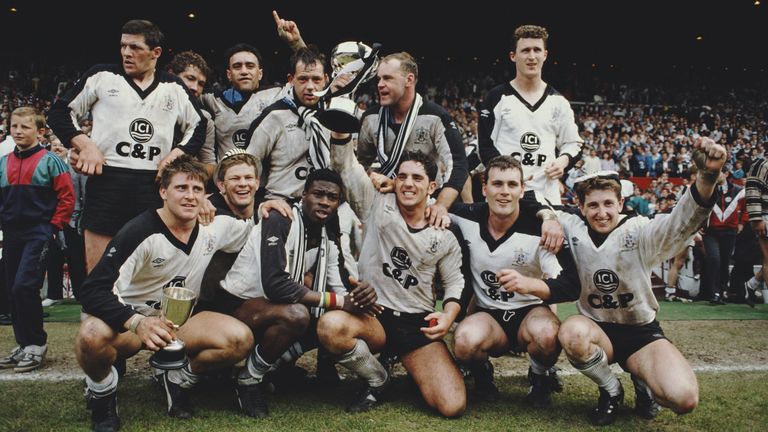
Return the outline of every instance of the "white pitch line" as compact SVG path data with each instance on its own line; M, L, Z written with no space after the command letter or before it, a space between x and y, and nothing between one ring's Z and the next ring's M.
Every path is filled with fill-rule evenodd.
M11 370L0 373L0 382L23 381L37 381L56 382L85 379L85 375L80 371L58 372L60 371L43 371L24 373L15 373ZM764 372L768 371L768 364L736 365L718 364L720 365L701 365L693 366L693 370L698 373L727 372ZM520 376L525 376L527 372L521 373L513 371L500 371L496 370L496 375L505 377ZM578 372L573 368L569 366L559 370L558 374L564 376L576 375ZM612 365L612 369L617 373L624 372L616 365ZM130 374L133 376L137 374Z

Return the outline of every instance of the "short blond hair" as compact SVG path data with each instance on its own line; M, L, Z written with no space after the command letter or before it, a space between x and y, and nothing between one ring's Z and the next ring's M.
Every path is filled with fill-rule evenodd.
M38 111L31 107L26 106L17 108L12 112L11 116L24 117L31 117L35 124L37 129L46 129L46 121L43 115L39 114Z

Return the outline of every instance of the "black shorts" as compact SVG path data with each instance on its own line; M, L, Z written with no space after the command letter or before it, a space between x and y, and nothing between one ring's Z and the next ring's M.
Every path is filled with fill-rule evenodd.
M383 353L401 356L405 354L427 345L435 341L429 339L421 332L420 328L428 326L428 322L423 319L430 313L402 313L385 308L383 313L378 318L384 329L386 336L386 345Z
M86 185L84 207L81 221L83 229L102 235L113 236L129 221L146 210L159 208L163 205L158 186L155 181L156 172L109 167L105 166L102 175L88 177Z
M631 325L599 322L595 322L607 335L613 347L613 361L619 364L626 371L626 362L629 357L647 345L657 340L663 339L667 339L658 321L654 320L653 322L643 325Z
M232 316L234 313L246 300L238 297L217 286L212 299L200 300L195 307L194 313L205 311L216 312Z
M535 308L540 307L548 307L539 303L534 305L526 306L518 309L512 310L486 309L478 307L476 312L484 312L490 315L500 326L508 338L509 344L509 350L518 353L526 352L526 347L520 347L518 344L518 333L522 322L529 312Z

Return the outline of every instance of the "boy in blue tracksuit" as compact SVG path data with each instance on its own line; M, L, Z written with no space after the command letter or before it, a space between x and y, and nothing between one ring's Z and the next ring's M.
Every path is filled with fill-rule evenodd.
M40 145L40 139L45 132L45 119L29 107L22 107L13 111L11 117L11 134L17 146L12 153L0 158L0 220L4 235L4 255L6 267L6 280L11 302L14 335L18 344L7 357L0 358L0 369L13 369L17 372L27 372L40 367L47 351L47 335L43 328L42 306L39 292L43 283L46 253L49 243L69 220L74 208L74 193L69 171L63 161Z

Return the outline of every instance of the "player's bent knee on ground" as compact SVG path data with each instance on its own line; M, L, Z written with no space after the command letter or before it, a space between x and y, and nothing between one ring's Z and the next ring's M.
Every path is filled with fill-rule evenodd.
M459 397L455 395L439 401L434 407L443 417L450 418L458 418L466 411L466 397Z
M665 386L660 393L656 395L660 400L660 403L678 414L686 414L691 412L698 406L699 398L699 390L695 377L693 380L689 379L681 380L671 385Z

